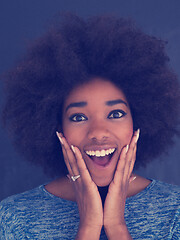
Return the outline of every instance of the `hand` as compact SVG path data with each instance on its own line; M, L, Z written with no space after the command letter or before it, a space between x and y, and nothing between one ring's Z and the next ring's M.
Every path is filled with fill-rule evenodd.
M103 213L102 202L96 185L93 181L91 177L84 161L81 154L80 150L76 147L70 147L65 138L62 134L56 133L61 142L64 158L70 176L80 175L80 178L73 182L72 183L74 187L75 195L77 203L79 209L80 221L79 230L84 229L91 229L93 234L96 230L99 231L99 236L103 223Z
M121 152L113 180L109 186L108 193L105 201L104 208L104 226L107 234L108 236L108 232L111 228L111 231L116 228L120 228L120 226L122 226L122 230L126 225L124 217L125 205L128 190L129 184L132 180L131 174L132 174L133 169L136 157L137 142L139 137L139 130L137 130L131 140L129 147L127 146L124 147Z

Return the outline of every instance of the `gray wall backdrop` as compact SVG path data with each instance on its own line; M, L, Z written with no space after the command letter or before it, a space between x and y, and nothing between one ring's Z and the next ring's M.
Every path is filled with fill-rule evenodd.
M180 77L180 1L178 0L1 0L0 9L0 74L13 66L15 62L24 52L28 42L40 36L45 30L49 22L58 11L72 11L84 17L105 13L114 13L119 16L130 17L134 18L139 26L146 32L157 36L168 41L167 51L171 59L170 64ZM31 165L23 160L16 152L10 142L4 129L0 128L0 200L10 195L18 193L29 189L52 180L45 176L40 168ZM180 152L180 140L176 138L176 143L168 155L155 160L144 169L137 170L140 175L161 180L173 184L180 185L180 164L179 160ZM3 101L2 84L0 82L0 105Z

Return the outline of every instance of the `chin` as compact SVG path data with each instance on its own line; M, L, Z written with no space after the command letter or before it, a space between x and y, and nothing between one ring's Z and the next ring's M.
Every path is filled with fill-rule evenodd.
M107 178L96 179L98 178L93 178L93 180L97 186L101 187L106 186L108 186L111 182L113 178L114 177L108 177L110 178L105 177Z

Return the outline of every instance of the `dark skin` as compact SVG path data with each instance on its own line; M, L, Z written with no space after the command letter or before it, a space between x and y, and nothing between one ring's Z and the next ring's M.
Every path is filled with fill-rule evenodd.
M121 90L105 79L96 78L90 82L73 90L67 98L64 105L63 122L63 133L57 133L62 147L65 162L67 166L70 176L78 175L82 176L74 182L65 177L46 185L46 189L53 194L62 198L69 200L76 201L79 209L80 221L79 228L76 239L99 239L102 226L104 227L108 239L117 239L117 235L122 237L119 239L132 239L125 222L124 215L125 204L126 198L134 195L141 191L149 185L150 181L139 176L134 179L133 169L136 157L137 143L139 136L139 130L133 132L133 123L130 109L126 98ZM92 151L103 151L109 149L114 150L112 158L104 165L99 164L99 162L93 161L88 154ZM109 186L103 209L101 198L97 186L108 186Z

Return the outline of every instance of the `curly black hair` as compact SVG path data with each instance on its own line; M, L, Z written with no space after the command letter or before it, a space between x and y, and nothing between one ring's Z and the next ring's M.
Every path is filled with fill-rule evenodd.
M172 144L175 135L179 134L179 121L180 89L178 80L176 75L170 68L168 63L169 59L165 52L166 42L162 40L144 33L138 28L132 20L111 16L104 15L92 17L85 19L73 14L68 14L59 21L50 28L47 33L33 43L25 55L13 70L9 71L4 80L6 99L2 114L3 125L9 130L10 135L17 150L28 160L36 164L40 164L48 175L55 176L61 176L66 174L67 170L64 161L56 131L61 131L62 115L62 109L64 100L73 88L85 82L89 81L95 76L108 79L124 92L130 106L133 119L134 129L141 128L141 134L137 154L136 167L141 166L146 166L147 163L167 150Z

